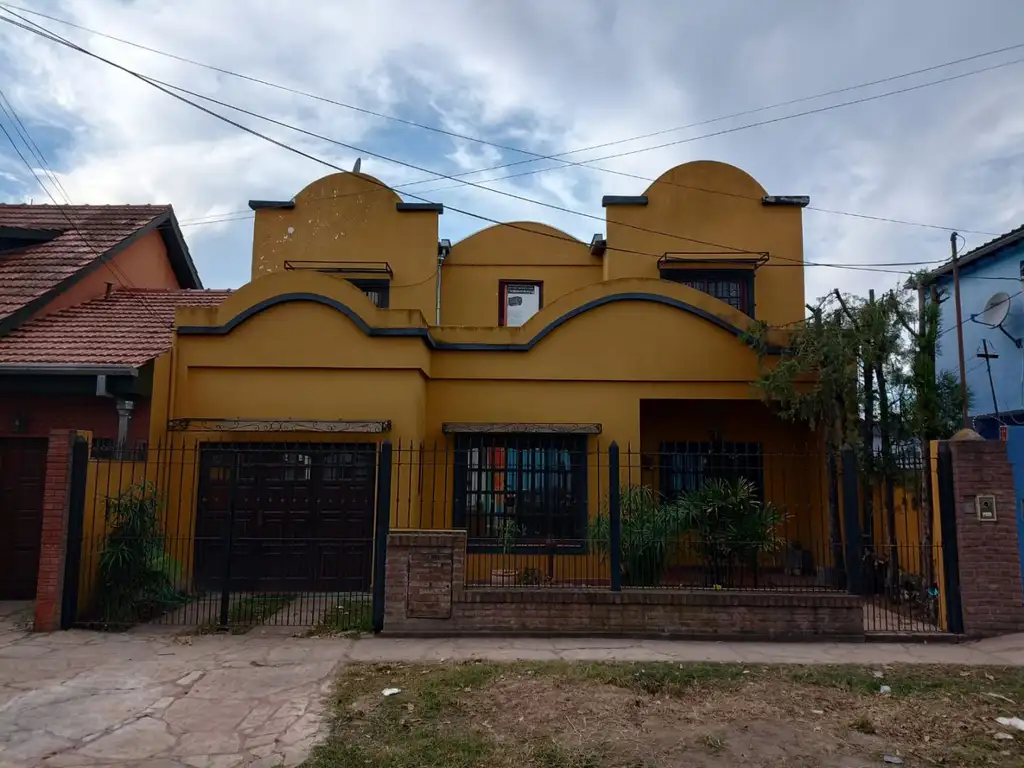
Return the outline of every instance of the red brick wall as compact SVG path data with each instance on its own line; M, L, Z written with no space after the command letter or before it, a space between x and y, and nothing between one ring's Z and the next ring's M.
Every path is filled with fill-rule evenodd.
M75 433L69 430L54 430L49 437L41 532L41 547L35 605L34 629L38 631L51 631L59 629L67 532L72 450Z
M389 537L386 575L384 632L390 634L535 634L642 635L723 639L730 638L805 639L820 637L864 638L861 598L845 594L821 593L715 592L672 590L625 590L619 593L603 590L545 589L464 589L466 535L459 531L433 532L396 532Z
M27 430L17 435L28 437L46 437L55 429L91 431L95 437L117 439L118 417L115 398L79 395L12 394L0 396L0 436L14 435L13 421L16 416L25 417ZM129 445L148 438L150 403L149 398L134 398L135 404L129 428Z
M952 458L961 598L965 634L972 636L988 636L1024 630L1024 592L1022 586L1013 477L1005 442L977 440L951 440L949 444ZM979 521L976 509L977 495L995 495L998 520L992 522Z

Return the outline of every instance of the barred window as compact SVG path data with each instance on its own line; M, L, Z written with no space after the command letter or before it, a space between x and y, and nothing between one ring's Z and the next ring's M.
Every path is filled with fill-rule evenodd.
M389 297L390 285L388 281L384 280L350 279L349 282L364 292L364 293L374 305L380 308L389 308Z
M758 498L763 500L763 452L761 443L729 442L665 442L661 444L660 479L661 492L666 498L675 499L686 493L700 489L710 478L719 478L733 482L744 478L754 486Z
M713 296L749 316L754 317L753 286L753 273L743 270L719 270L715 271L693 270L678 270L664 269L661 274L662 278L685 285Z
M498 546L499 527L504 520L512 520L519 530L518 546L542 546L553 542L583 546L586 535L586 436L516 434L492 435L459 436L456 441L454 477L454 518L456 527L467 528L470 547L483 548Z

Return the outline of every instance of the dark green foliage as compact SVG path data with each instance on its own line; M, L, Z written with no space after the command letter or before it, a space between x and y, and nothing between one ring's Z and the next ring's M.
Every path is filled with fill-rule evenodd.
M784 519L782 512L771 503L762 503L757 497L755 487L745 479L731 481L713 477L700 489L686 494L681 501L682 519L685 528L693 533L697 551L704 560L708 575L713 585L729 587L734 585L737 566L750 566L756 575L757 558L760 553L778 551L785 542L778 529Z
M633 485L622 487L620 491L621 529L621 557L623 584L630 586L655 586L659 584L665 570L669 545L676 542L686 531L685 517L680 503L667 501L648 486ZM607 554L609 550L610 532L609 520L606 508L590 522L589 539L598 552Z
M176 591L168 572L168 559L164 551L164 537L158 521L159 500L155 485L147 483L133 486L116 496L107 499L105 518L107 534L99 562L98 608L102 621L110 627L124 627L153 617L184 601L182 595Z

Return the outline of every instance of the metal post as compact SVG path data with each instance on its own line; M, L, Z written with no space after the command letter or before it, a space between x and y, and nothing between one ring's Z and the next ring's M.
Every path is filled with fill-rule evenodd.
M857 595L863 593L863 578L860 548L861 538L858 490L859 481L856 455L852 446L846 445L841 450L842 487L843 510L845 534L846 584L848 592Z
M622 582L621 565L621 520L619 476L620 458L619 448L616 441L612 441L609 447L609 538L611 591L621 591Z
M954 231L950 236L956 324L962 412L963 425L965 429L970 428L970 423L968 411L968 393L965 364L963 336L962 326L963 326L959 277L958 256L956 244L958 234Z
M390 440L384 440L380 447L378 465L376 503L376 519L374 531L374 549L372 599L372 627L375 635L383 630L384 620L387 542L390 526L392 459L392 446Z
M947 618L947 631L953 634L963 634L963 620L960 587L955 498L953 478L952 457L948 442L940 441L938 448L938 489L944 589Z
M237 449L234 449L230 471L228 504L229 512L228 527L225 545L225 553L222 580L219 623L220 629L227 629L229 621L231 567L234 539L234 527L236 507L236 493L240 455Z
M60 628L64 630L71 628L77 618L78 596L84 533L84 511L89 460L89 447L85 438L77 436L72 447L72 457L67 534L60 618Z

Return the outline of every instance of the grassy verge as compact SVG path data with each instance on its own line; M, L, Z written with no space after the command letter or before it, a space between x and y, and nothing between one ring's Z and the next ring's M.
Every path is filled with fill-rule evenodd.
M372 608L370 600L350 600L329 608L317 623L309 632L308 636L324 636L367 633L372 631Z
M532 766L542 768L660 768L695 765L719 768L741 764L764 766L834 766L882 764L883 755L900 755L905 764L1006 768L1024 765L1024 734L997 725L995 717L1024 715L1024 669L895 666L883 668L845 666L783 667L716 664L468 663L437 665L380 664L347 666L337 684L329 737L311 755L307 768L441 768ZM400 688L400 694L383 697L383 688ZM996 739L997 733L1010 733L1014 740ZM891 694L879 693L881 684L891 687Z
M292 598L286 596L261 595L245 597L236 601L230 605L228 615L228 631L232 634L245 634L254 626L264 623L271 617L290 603ZM216 632L220 630L219 620L206 622L197 629L198 634L207 634Z

